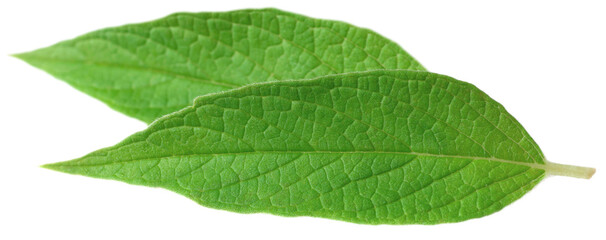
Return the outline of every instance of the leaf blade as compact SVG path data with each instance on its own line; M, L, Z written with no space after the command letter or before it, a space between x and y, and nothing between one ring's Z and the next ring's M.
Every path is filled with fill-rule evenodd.
M425 70L420 64L395 43L367 29L356 27L342 22L316 19L274 9L260 9L215 13L178 13L154 21L99 30L52 46L16 56L34 66L42 69L82 91L105 102L112 108L149 123L159 117L188 106L195 97L238 87L250 83L278 80L310 78L329 74L378 69L402 69Z
M404 162L402 166L355 179L342 182L332 189L322 189L320 180L308 180L312 183L304 183L309 179L338 177L347 171L339 171L323 176L322 172L341 166L341 161L345 162L354 158L361 162L349 161L349 164L363 164L360 155L353 156L338 154L339 158L315 169L309 167L304 171L305 177L289 181L288 177L277 178L276 170L265 172L259 176L270 179L264 187L280 188L279 182L286 182L287 189L261 192L258 197L246 196L247 192L256 187L255 179L245 179L241 181L233 181L221 187L200 188L198 182L188 180L189 174L177 177L179 183L150 185L155 179L146 176L154 175L151 167L140 175L147 180L135 183L166 188L189 197L204 206L243 213L267 212L282 216L310 216L328 218L367 224L434 224L448 222L455 222L486 215L498 210L528 191L544 177L544 171L518 165L511 167L511 173L501 175L498 179L488 182L476 182L473 186L447 198L440 199L431 204L425 203L418 204L416 199L422 198L435 192L446 192L445 182L457 181L457 175L473 174L477 177L486 177L498 171L499 167L492 162L462 162L450 163L457 171L451 172L439 171L431 176L435 181L426 181L416 189L412 187L407 188L397 195L389 196L390 192L377 187L377 194L385 194L384 197L371 198L365 201L360 201L341 192L356 192L361 187L383 181L388 178L405 177L404 172L416 171L411 167L423 164L437 164L435 159L421 159ZM216 161L224 161L229 159L217 158L185 172L223 171L229 168L210 166ZM318 188L319 194L289 193L293 189L312 189L312 185ZM172 159L153 164L161 168L183 161ZM69 172L75 169L59 165L49 167L50 169ZM494 201L478 200L489 194L498 199ZM302 164L302 160L292 160L287 166ZM264 155L264 157L284 158L283 153L274 155ZM471 170L475 167L488 170L479 173ZM388 154L384 157L372 156L377 160L388 160ZM336 202L340 199L354 199L350 201ZM390 216L390 211L395 212L396 217ZM303 160L311 155L301 155ZM346 216L355 211L355 216ZM237 199L233 194L242 195ZM286 195L294 199L289 201ZM501 190L501 186L505 186L505 190ZM467 205L462 209L459 205ZM519 188L512 187L521 184ZM420 171L421 174L430 172ZM438 213L445 214L437 217ZM460 216L459 212L466 213ZM474 208L471 204L479 206ZM219 202L231 202L226 204ZM401 203L403 207L397 207Z
M184 195L205 206L239 212L263 212L286 216L314 216L370 224L433 224L459 221L484 216L499 210L523 195L541 180L549 167L536 145L519 124L501 106L472 85L433 73L400 70L386 71L374 71L326 76L310 80L283 81L256 84L229 91L197 98L194 105L155 121L148 129L133 135L116 146L96 151L80 159L46 166L51 169L94 177L118 180L134 184L163 187Z

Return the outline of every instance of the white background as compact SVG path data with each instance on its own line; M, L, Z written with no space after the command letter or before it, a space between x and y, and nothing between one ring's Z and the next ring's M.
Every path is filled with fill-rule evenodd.
M180 1L144 2L118 1L21 1L0 2L0 239L246 239L496 239L606 239L605 157L606 139L606 6L599 1L504 1L499 4L482 1L426 1L412 2L367 0L358 2L316 1ZM40 48L100 28L156 19L177 11L221 11L253 7L275 7L319 18L336 19L372 29L400 44L430 71L446 74L474 84L501 103L524 125L552 162L597 167L597 173L590 181L563 177L552 177L545 180L523 198L493 215L460 223L431 226L369 226L309 217L286 218L263 214L240 214L206 208L169 191L65 174L39 168L41 164L73 159L100 148L112 145L135 132L144 129L146 125L112 110L99 101L8 55Z

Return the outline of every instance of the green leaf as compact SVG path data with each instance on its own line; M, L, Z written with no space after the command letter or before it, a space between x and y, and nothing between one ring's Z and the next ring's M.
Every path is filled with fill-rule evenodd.
M190 105L195 97L238 87L251 83L279 80L311 78L330 74L379 69L398 69L425 70L420 64L395 43L370 30L353 26L342 22L317 19L273 9L261 9L214 13L178 13L154 21L99 30L52 46L15 56L65 81L74 87L104 102L116 110L149 123L159 117Z
M309 80L282 81L249 85L238 89L196 98L194 105L158 119L145 130L135 134L115 146L99 150L76 160L52 164L45 167L63 172L123 181L127 183L166 188L186 196L205 206L244 213L262 212L285 216L314 216L368 224L431 224L460 221L487 215L497 211L524 195L548 174L590 177L595 169L548 163L537 145L517 121L499 104L472 85L446 76L426 72L397 70L377 70L366 72L332 75Z

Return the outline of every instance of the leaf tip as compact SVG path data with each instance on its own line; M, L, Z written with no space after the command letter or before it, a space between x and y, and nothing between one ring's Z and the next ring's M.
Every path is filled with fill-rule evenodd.
M56 163L51 163L49 164L45 164L39 166L42 168L52 170L56 170L57 168Z
M63 165L62 162L57 162L59 163L54 163L44 164L40 166L42 168L56 171L61 172L68 172L66 168L67 167Z
M21 53L9 54L9 56L22 60L23 60L25 56L27 53L25 52L23 53Z
M27 63L31 63L30 62L32 56L32 52L23 52L19 53L9 54L9 56L16 58L23 61Z

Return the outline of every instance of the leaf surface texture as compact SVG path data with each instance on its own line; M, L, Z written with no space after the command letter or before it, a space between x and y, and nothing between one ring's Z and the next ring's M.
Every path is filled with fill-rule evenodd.
M239 87L251 83L279 80L312 78L332 74L379 69L398 69L425 70L420 64L395 43L370 30L337 21L315 19L274 9L260 9L213 13L178 13L154 21L99 30L55 45L16 56L68 83L78 89L101 100L116 110L149 123L159 117L190 105L194 97Z
M460 221L487 215L497 211L524 195L546 175L547 164L537 145L517 121L498 103L472 85L446 76L425 72L401 70L376 70L365 72L331 75L308 80L296 80L254 84L233 90L197 97L193 105L158 119L145 130L129 137L117 145L96 151L79 159L45 166L54 170L100 178L112 179L134 184L165 188L186 196L205 206L245 213L262 212L285 216L313 216L369 224L431 224Z

